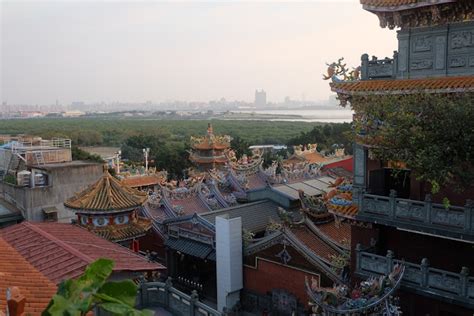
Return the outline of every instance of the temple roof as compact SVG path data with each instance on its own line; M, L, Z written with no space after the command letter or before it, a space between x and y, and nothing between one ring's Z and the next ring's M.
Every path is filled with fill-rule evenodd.
M230 218L242 217L242 228L252 232L257 232L265 230L270 220L279 223L281 222L278 212L279 207L276 203L269 200L263 200L255 202L236 206L206 213L200 214L200 216L215 226L216 217L219 216L226 215Z
M25 308L24 312L28 315L41 315L41 313L47 306L51 298L56 292L56 285L48 279L23 258L21 254L8 244L4 239L0 237L0 293L2 293L2 299L0 299L0 311L6 311L6 304L5 295L7 288L18 287L20 294L26 298Z
M363 6L363 8L369 11L398 11L421 7L434 5L442 3L455 2L457 0L360 0L360 2Z
M135 188L137 187L150 186L159 184L167 179L163 177L158 175L144 175L142 176L135 176L127 177L121 180L121 183L129 187Z
M32 265L50 280L57 284L66 279L77 277L83 273L87 265L100 258L107 258L115 261L114 272L125 271L141 272L165 269L162 265L150 262L145 258L124 247L99 237L83 228L71 224L53 223L35 223L23 222L0 230L0 236L15 249Z
M458 76L454 77L439 77L433 78L411 79L385 80L367 80L347 82L330 82L331 90L340 94L355 95L384 94L395 94L418 93L422 92L429 93L442 93L463 92L474 91L474 76Z
M206 136L201 136L197 137L191 136L191 148L199 150L209 150L211 149L222 150L230 148L230 142L232 138L227 135L214 135L212 126L209 122Z
M341 217L351 219L355 219L355 218L358 213L358 207L355 205L348 205L344 206L340 205L334 205L328 204L328 211L333 214Z
M151 228L152 224L151 219L140 217L138 217L136 222L130 222L125 225L107 225L104 227L93 227L91 230L97 235L103 238L113 242L118 242L132 239L141 237L145 235L147 231Z
M351 237L351 225L345 221L338 224L337 225L335 221L331 221L326 223L317 225L317 229L321 231L325 235L338 244L347 246L348 244L350 247Z
M132 209L141 206L147 199L147 193L136 190L123 184L117 179L111 175L106 169L103 176L96 182L66 201L64 205L69 208L89 212L97 212L120 211Z
M315 234L305 225L301 225L299 226L295 226L290 229L293 234L305 245L325 261L330 262L332 257L338 255L337 251L327 243L320 238Z

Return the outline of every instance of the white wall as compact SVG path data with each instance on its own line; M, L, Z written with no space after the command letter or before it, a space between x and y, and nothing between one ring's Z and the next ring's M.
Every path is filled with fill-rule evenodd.
M217 294L218 310L222 311L224 307L231 309L240 298L240 291L243 287L242 239L242 222L241 217L230 219L219 216L216 219L216 261L217 283Z

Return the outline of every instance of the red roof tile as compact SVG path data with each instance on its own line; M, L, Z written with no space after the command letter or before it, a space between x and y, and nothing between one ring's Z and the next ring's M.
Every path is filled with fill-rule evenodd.
M329 261L332 255L335 256L339 253L322 240L315 234L309 230L306 226L300 226L291 228L292 233L295 234L298 239L302 242L316 254L321 257Z
M2 238L0 238L0 311L6 310L6 292L7 288L18 287L21 295L25 297L26 301L25 306L25 314L30 315L41 315L41 313L47 306L51 298L56 292L56 285L49 280L29 263L13 248Z
M179 206L183 208L183 215L190 215L196 213L198 213L209 212L210 210L202 201L198 196L194 195L195 196L191 196L181 199L172 199L171 202L172 206Z
M334 221L322 224L318 224L317 227L321 232L339 244L350 246L351 238L351 225L345 222L340 223L338 227Z
M266 184L264 180L257 174L254 174L247 176L248 184L248 189L251 190L261 188L266 186Z
M126 248L101 238L83 228L71 224L53 223L34 223L25 222L0 230L0 235L13 247L32 265L52 281L57 284L63 280L81 275L87 265L99 258L109 258L115 261L114 271L146 271L164 269L162 265L148 262L144 257L138 255Z
M414 92L419 93L420 91L424 92L439 93L443 92L474 91L474 76L459 76L457 77L443 77L416 79L379 80L367 80L348 82L334 82L330 83L331 89L332 91L343 94L355 95L359 95L379 93L405 93Z

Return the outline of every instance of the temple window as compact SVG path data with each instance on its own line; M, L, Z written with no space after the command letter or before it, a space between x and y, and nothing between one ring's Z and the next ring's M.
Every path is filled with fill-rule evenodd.
M121 215L116 217L115 218L114 220L115 224L127 224L129 220L129 217L126 215Z
M82 225L87 225L88 223L88 217L86 216L81 216L80 219L80 221Z
M94 226L100 227L105 226L109 223L109 219L106 217L104 217L100 216L102 217L97 217L93 219L93 222Z

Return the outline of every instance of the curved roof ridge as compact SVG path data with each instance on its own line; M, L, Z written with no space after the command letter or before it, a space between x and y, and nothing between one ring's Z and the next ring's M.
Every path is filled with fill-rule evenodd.
M89 186L84 190L76 194L65 202L64 205L69 208L87 211L102 211L125 210L140 206L146 201L147 197L146 192L141 192L125 185L111 175L108 170L104 170L104 174L96 182Z

